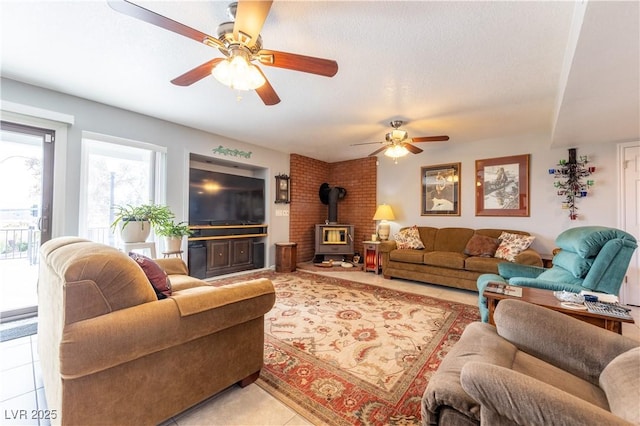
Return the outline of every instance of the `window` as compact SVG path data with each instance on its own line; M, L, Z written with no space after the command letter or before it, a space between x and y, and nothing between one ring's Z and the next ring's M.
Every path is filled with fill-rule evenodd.
M110 225L113 221L113 205L133 205L155 203L161 204L165 202L165 182L166 148L146 143L84 132L82 143L82 163L80 193L80 208L79 235L94 241L116 246L120 245L119 236L110 230Z

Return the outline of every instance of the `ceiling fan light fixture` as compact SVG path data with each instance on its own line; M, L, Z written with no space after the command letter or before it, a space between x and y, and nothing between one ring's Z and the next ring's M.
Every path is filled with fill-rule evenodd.
M243 54L236 54L220 62L212 71L212 75L221 83L236 90L253 90L262 86L266 80L262 74L255 65L251 64Z
M401 145L397 145L393 144L395 145L390 146L384 151L384 155L391 158L396 159L402 157L403 157L409 154L409 152L406 147L405 147Z

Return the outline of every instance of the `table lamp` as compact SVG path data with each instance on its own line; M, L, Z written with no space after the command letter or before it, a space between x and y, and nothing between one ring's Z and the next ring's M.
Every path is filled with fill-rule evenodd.
M390 224L386 221L391 220L395 220L394 214L390 206L386 204L382 204L378 206L373 218L373 220L379 220L380 222L378 226L378 235L380 240L384 241L389 239L390 231Z

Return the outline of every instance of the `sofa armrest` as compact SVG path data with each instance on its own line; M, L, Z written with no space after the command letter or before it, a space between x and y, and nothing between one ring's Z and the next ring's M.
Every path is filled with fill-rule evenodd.
M629 423L607 411L586 401L531 377L504 367L478 362L469 362L462 369L460 378L463 389L481 405L481 424L504 425L528 425L532 424L547 425L557 424L562 425L629 425Z
M275 292L270 281L266 279L238 283L233 285L220 287L200 287L183 290L168 299L159 300L112 312L108 314L74 323L65 327L60 345L60 371L63 378L77 378L113 367L144 356L151 353L163 350L261 317L271 309L275 301ZM188 311L186 317L180 310L179 303ZM189 299L204 299L196 302ZM182 302L176 302L179 297Z
M169 275L188 275L188 268L185 262L180 258L172 257L174 258L170 258L154 259L154 261Z
M497 306L494 317L498 334L525 352L548 363L597 385L602 370L618 355L640 345L640 343L631 339L592 325L558 312L518 300L502 300Z
M543 266L543 261L541 255L536 251L530 248L528 248L515 256L515 263L525 265L529 265L541 267Z
M549 281L535 278L520 277L516 276L508 280L509 284L517 286L527 287L543 289L551 291L568 291L574 293L579 293L586 288L576 284L565 283L553 281Z
M397 247L396 241L392 240L386 240L381 242L379 246L379 252L384 253L388 253L391 251L396 249Z
M171 295L178 307L181 316L185 317L223 306L255 298L262 295L275 294L275 291L272 282L265 278L245 282L241 282L220 287L206 286L188 288Z
M498 271L499 275L507 280L513 277L520 277L535 278L546 270L540 266L525 265L516 263L508 262L502 262L498 264Z

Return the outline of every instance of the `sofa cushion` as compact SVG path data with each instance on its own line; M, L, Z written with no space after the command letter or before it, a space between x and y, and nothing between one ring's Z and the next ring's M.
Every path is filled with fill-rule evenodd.
M468 242L464 250L464 254L471 256L489 257L493 257L500 243L499 239L481 235L474 234Z
M507 260L513 262L515 261L515 257L521 252L527 249L532 243L535 238L536 237L504 232L499 236L500 244L496 250L495 257Z
M392 250L389 254L390 260L395 261L406 263L419 264L423 264L424 251L422 250L401 249L403 250Z
M475 233L474 229L464 228L440 228L437 232L434 243L433 251L454 252L463 253L467 243Z
M589 271L593 263L593 258L586 259L579 256L578 254L564 250L560 250L554 257L552 261L554 266L559 266L570 272L575 278L584 278Z
M130 252L129 255L142 269L153 288L159 300L169 297L172 294L171 283L166 272L155 262L151 259L138 253Z
M634 424L640 424L640 407L637 402L640 401L640 347L626 351L619 355L610 362L603 370L599 378L599 384L606 394L609 404L610 411L620 417Z
M536 277L539 280L550 282L565 283L569 284L580 285L583 283L583 279L577 278L569 271L559 266L546 270Z
M494 257L486 257L472 256L465 259L465 269L468 271L472 271L476 272L485 273L498 274L498 264L502 263L506 263L503 259L499 259Z
M429 265L449 268L456 269L464 269L466 255L459 252L450 252L434 251L432 252L428 252L424 254L424 264Z
M424 249L425 247L422 241L421 241L417 226L414 226L403 229L394 235L394 237L398 249Z

